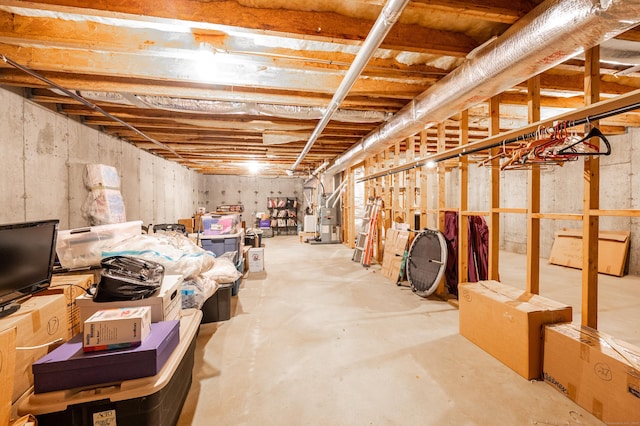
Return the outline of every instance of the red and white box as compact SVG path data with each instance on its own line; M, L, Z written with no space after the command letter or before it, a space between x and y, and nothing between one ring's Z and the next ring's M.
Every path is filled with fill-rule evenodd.
M88 352L131 347L140 346L150 333L151 327L151 308L148 306L138 306L99 310L92 315L84 322L83 347L83 352Z

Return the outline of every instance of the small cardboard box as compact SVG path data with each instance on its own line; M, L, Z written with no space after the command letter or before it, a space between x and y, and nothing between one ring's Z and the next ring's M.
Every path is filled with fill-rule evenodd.
M151 333L140 346L110 351L92 352L83 352L83 346L82 335L78 335L34 363L33 370L35 379L34 392L39 393L117 382L156 375L162 368L180 342L180 320L174 320L151 324Z
M569 323L545 326L544 343L544 360L543 369L545 381L602 421L608 424L637 424L640 420L640 348L614 338L606 334L590 328Z
M572 307L495 281L482 281L475 283L464 283L459 286L460 295L459 302L459 325L461 334L525 378L534 379L542 376L542 325L561 322L570 322L572 318Z
M9 425L12 402L12 394L15 368L16 346L16 328L12 327L0 332L0 421L0 426Z
M12 398L12 402L17 401L33 384L33 376L31 367L34 361L47 354L49 350L49 346L66 340L67 333L66 302L64 295L60 294L31 297L23 303L18 311L0 320L0 332L10 328L16 328L16 347L38 347L34 349L16 351Z
M264 269L264 248L250 248L248 257L249 263L249 272L262 272Z
M130 308L120 308L100 310L95 313L84 322L84 330L83 351L88 352L139 346L146 339L150 332L151 316L151 309L148 305Z
M154 295L147 298L128 301L100 302L94 302L91 296L85 295L80 296L75 300L80 310L80 320L82 325L92 315L99 310L126 307L151 306L151 321L155 322L180 319L182 305L180 287L182 284L183 279L182 275L165 275L160 290Z
M598 272L616 276L624 276L629 247L630 233L627 231L622 232L614 231L600 231L598 241ZM555 239L552 247L548 263L580 269L582 268L582 230L578 229L562 229L556 233Z
M76 298L87 293L81 289L88 289L94 284L94 274L78 274L76 275L55 275L52 277L51 284L48 290L37 294L38 296L46 294L57 294L62 293L65 297L67 308L67 335L66 340L70 339L74 336L82 331L82 325L80 321L80 310L76 302Z
M189 233L193 233L194 231L195 225L194 218L184 218L182 219L178 219L178 224L181 224L185 226L187 232Z

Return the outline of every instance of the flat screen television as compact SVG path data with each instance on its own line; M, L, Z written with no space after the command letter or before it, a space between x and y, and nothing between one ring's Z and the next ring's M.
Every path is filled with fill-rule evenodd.
M50 283L55 257L55 249L59 220L44 220L38 221L0 225L0 318L18 310L20 306L16 302L20 299L48 288Z

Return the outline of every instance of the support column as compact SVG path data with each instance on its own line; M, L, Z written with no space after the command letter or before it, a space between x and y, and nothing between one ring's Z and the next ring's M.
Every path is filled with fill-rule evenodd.
M599 208L599 156L586 156L584 163L584 200L582 248L582 305L581 324L597 329L598 321L598 251L599 217L591 214L591 211ZM600 56L599 45L585 52L585 75L584 79L585 95L585 104L589 105L598 102L600 97L600 83L599 62ZM589 125L596 127L597 123L592 123L585 126L585 133L589 131ZM595 138L590 142L599 145L599 141Z
M488 279L499 281L499 260L500 238L500 213L497 211L500 206L500 178L499 159L495 156L501 148L492 148L490 154L493 157L491 171L490 205L489 232L488 269ZM500 133L500 126L499 97L495 96L489 99L490 136Z
M540 170L539 165L533 165L529 172L527 226L527 261L526 288L528 292L535 294L539 294L540 261L540 219L532 216L540 212ZM540 76L535 76L528 81L528 115L529 123L533 123L540 120Z
M458 239L458 283L463 283L468 281L468 226L469 221L466 213L468 210L468 158L466 155L459 157L460 183L460 203L459 216ZM469 122L468 109L460 113L459 130L459 145L464 145L468 144Z

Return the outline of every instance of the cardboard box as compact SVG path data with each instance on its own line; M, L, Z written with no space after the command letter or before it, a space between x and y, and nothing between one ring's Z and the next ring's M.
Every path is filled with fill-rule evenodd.
M460 295L459 302L459 325L461 334L512 369L526 379L534 379L542 377L542 325L561 322L570 322L572 318L572 307L495 281L482 281L475 283L464 283L459 286Z
M155 322L179 319L181 314L182 305L180 288L182 284L183 278L181 275L164 275L163 282L161 288L155 295L147 298L129 301L99 302L94 302L91 296L85 295L81 296L76 299L76 303L80 310L80 320L82 325L92 315L99 310L126 307L151 306L151 321Z
M76 302L76 298L87 293L81 289L88 289L94 284L94 274L80 274L78 275L55 275L52 277L51 284L48 290L37 294L38 296L48 294L63 294L65 298L67 309L67 333L66 340L70 339L74 336L82 331L82 325L80 321L80 310Z
M626 231L622 232L614 231L600 231L598 243L598 272L616 276L623 276L625 272L630 240L630 233ZM582 268L582 229L563 229L556 233L548 263L580 269Z
M0 332L0 421L0 426L9 425L12 402L12 394L15 368L16 346L16 335L17 331L15 327L12 327Z
M52 345L66 340L67 333L66 304L64 295L58 294L32 297L22 303L18 311L0 320L0 331L12 328L16 328L16 347L30 347L45 346L34 349L16 351L14 375L13 381L12 402L17 401L33 384L32 363L47 354L49 350L48 344Z
M33 364L33 371L35 379L34 388L34 393L40 393L115 382L156 375L176 348L180 341L179 320L174 320L151 324L151 332L141 345L134 348L130 348L98 352L83 352L83 346L82 335L77 335L70 341L62 345Z
M249 263L249 272L262 272L264 269L264 248L250 248L248 257Z
M148 305L130 308L120 308L100 310L95 313L84 322L84 333L83 348L85 352L99 351L104 350L138 346L146 339L150 332L151 316L151 309Z
M389 228L386 232L385 244L383 256L382 270L382 274L391 280L395 283L401 281L405 278L399 275L403 259L410 245L410 232L393 229Z
M545 327L544 342L544 362L543 366L544 380L556 389L567 396L579 405L607 424L638 424L640 420L640 348L616 339L602 332L574 324L558 324Z
M178 224L181 224L185 226L186 230L189 234L194 232L195 224L194 218L185 218L183 219L178 219Z

